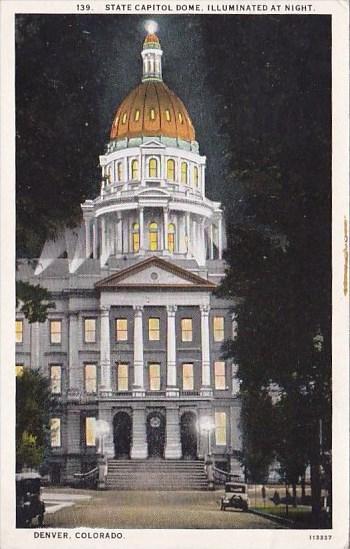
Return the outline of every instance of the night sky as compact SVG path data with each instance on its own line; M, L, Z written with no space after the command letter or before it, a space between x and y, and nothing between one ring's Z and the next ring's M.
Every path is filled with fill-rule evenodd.
M207 156L207 196L225 203L242 200L242 193L235 170L244 168L246 161L263 167L270 158L281 166L287 188L295 173L305 180L305 194L317 185L322 191L318 215L329 238L330 206L330 70L330 18L326 16L156 16L163 52L163 79L183 100L193 121L201 153ZM66 223L73 225L79 220L79 204L86 198L94 198L99 191L98 155L104 152L115 110L128 92L141 81L141 52L145 32L143 26L147 17L129 16L21 15L16 18L17 232L17 255L38 256L44 239Z

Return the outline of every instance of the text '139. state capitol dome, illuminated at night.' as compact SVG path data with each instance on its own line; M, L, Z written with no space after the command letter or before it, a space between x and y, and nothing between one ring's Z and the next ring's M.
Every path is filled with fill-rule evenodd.
M142 51L143 71L142 82L122 101L114 116L108 145L100 160L102 179L99 196L82 204L84 224L75 230L66 230L54 241L47 241L35 271L25 261L18 266L19 279L47 287L56 305L45 323L30 325L18 310L16 322L17 373L24 367L39 367L49 378L58 403L51 416L51 447L48 461L51 477L56 482L70 481L78 473L91 470L102 452L108 461L107 486L127 488L128 476L135 478L135 467L152 458L173 466L172 475L180 487L180 478L190 487L186 474L194 480L196 475L176 469L176 463L185 463L203 472L202 460L211 453L219 467L239 471L237 456L240 449L238 384L235 376L236 366L222 357L222 343L235 334L234 302L221 299L213 293L224 274L223 251L225 236L221 205L207 198L205 192L205 157L200 155L193 124L184 104L162 81L162 49L155 31L145 37ZM205 480L197 481L193 480L193 488L205 486ZM120 472L127 460L131 469Z

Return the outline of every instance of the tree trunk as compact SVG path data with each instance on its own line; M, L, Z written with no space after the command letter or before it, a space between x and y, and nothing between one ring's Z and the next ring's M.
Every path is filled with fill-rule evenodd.
M296 508L297 506L297 488L296 483L293 483L292 486L292 502L293 508Z
M314 458L315 462L311 464L311 488L312 510L312 519L314 527L320 527L321 507L321 483L320 466L319 459Z
M305 476L304 474L301 478L301 500L303 504L305 501L306 496L305 483Z

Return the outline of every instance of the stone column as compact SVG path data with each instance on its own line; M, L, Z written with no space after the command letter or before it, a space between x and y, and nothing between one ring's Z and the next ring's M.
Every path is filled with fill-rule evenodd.
M165 208L163 208L163 251L168 251L168 210L165 206Z
M186 243L186 247L187 257L190 257L190 216L189 212L186 212L185 217L185 225Z
M106 258L106 224L104 216L102 216L101 219L101 254L100 254L104 261Z
M139 246L140 250L140 254L144 254L144 209L145 208L141 207L139 209L139 238L140 244Z
M88 258L90 257L91 251L91 236L90 219L86 218L85 219L85 257Z
M93 232L93 258L96 259L98 255L98 220L96 217L93 221L93 226L92 224Z
M145 395L144 382L144 374L143 351L143 306L134 306L134 373L134 377L133 396L139 397L143 397Z
M146 431L146 419L145 408L141 407L135 407L133 410L132 437L131 459L143 459L147 458L148 454L147 442Z
M110 308L106 306L102 306L100 315L101 319L100 352L101 380L100 388L100 392L107 393L111 393L111 373L110 350L110 320L109 318Z
M179 395L179 388L177 387L176 364L176 330L175 319L177 307L172 305L168 305L167 308L167 381L166 396L175 397Z
M219 259L222 259L222 219L221 215L220 215L218 223L218 241L219 255Z
M31 330L31 368L42 368L42 365L40 363L40 325L39 321L34 323L30 324Z
M166 433L165 456L166 459L178 459L182 457L182 451L180 435L179 412L178 406L174 405L169 405L166 410Z
M200 306L201 314L201 337L202 359L202 380L201 395L206 396L212 396L212 389L210 383L210 350L209 327L209 309L210 309L208 305Z
M79 397L79 391L78 389L80 385L79 381L79 357L78 353L79 349L78 347L80 339L79 328L79 313L75 311L69 311L69 363L68 367L69 373L69 388L68 392L69 396L74 397Z
M110 427L109 433L106 435L104 435L103 444L103 449L105 457L109 458L113 458L114 456L113 430L113 425L110 405L106 402L99 403L98 419L106 421ZM97 442L100 444L100 441Z
M213 226L211 223L210 228L210 259L213 260L214 258L214 250L213 233Z

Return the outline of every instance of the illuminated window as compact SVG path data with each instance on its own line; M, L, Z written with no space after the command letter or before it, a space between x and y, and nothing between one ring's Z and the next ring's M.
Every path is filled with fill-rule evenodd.
M62 335L61 331L62 325L61 320L51 320L50 323L50 342L53 344L57 344L61 343L61 339Z
M86 393L96 393L97 385L97 374L96 365L94 364L86 364L85 367L85 389Z
M194 389L193 363L187 363L183 365L183 390L188 390L190 391Z
M59 418L51 418L50 423L50 433L51 447L60 447L61 445L61 419Z
M191 342L192 340L193 335L192 324L192 319L190 318L185 318L181 319L181 338L183 342Z
M123 364L121 363L117 365L117 390L120 391L128 391L129 389L128 368L128 364Z
M16 320L15 327L15 339L16 343L22 343L23 341L23 320Z
M226 388L226 379L225 366L225 362L222 361L218 361L214 363L215 388L215 389L220 390L225 390Z
M123 166L122 162L118 162L117 165L117 179L118 181L122 181L123 179Z
M149 387L151 391L159 391L160 389L160 364L150 364L149 367Z
M140 111L138 108L135 112L134 118L135 122L139 121L140 117Z
M85 436L86 446L95 446L96 444L96 432L95 434L96 428L95 430L96 424L96 418L94 417L86 417L85 420Z
M224 317L220 316L221 317L215 316L213 319L213 329L214 341L217 342L223 342L224 340Z
M175 246L175 225L171 223L168 226L168 249L170 252L174 252Z
M199 176L198 167L196 166L194 166L193 171L194 186L197 187L198 187L199 180Z
M127 120L127 113L124 113L122 119L122 124L125 124Z
M134 180L138 179L139 172L138 165L138 160L134 159L131 163L131 174L132 180Z
M181 164L181 183L186 184L187 184L188 180L188 167L187 163L183 161Z
M16 364L15 368L16 376L17 377L21 377L23 375L24 369L24 365L22 364Z
M62 373L61 366L57 365L52 365L50 369L50 373L51 391L54 394L61 394L61 381Z
M167 109L165 111L165 116L167 121L170 122L171 120L171 116L170 111L171 110Z
M170 181L174 181L175 179L175 161L172 159L168 159L167 162L167 179Z
M138 252L140 247L140 239L139 226L138 222L133 224L132 237L133 251L136 252Z
M180 123L183 124L183 117L181 112L178 113L178 118Z
M156 159L155 158L151 158L149 161L149 165L148 169L149 173L149 177L157 177L158 173L158 163Z
M119 341L127 341L128 339L128 323L127 319L122 318L118 318L115 325L116 329L116 340Z
M155 111L152 107L150 110L150 118L151 120L155 120Z
M149 225L149 249L152 251L157 251L158 249L158 224L155 222L151 222Z
M226 413L224 412L215 412L215 436L216 444L219 445L225 445L226 443Z
M148 328L149 340L152 341L159 341L160 339L160 319L158 318L149 318L148 323Z
M96 319L94 318L85 318L84 321L84 339L85 343L95 343L96 341Z

